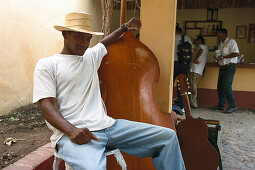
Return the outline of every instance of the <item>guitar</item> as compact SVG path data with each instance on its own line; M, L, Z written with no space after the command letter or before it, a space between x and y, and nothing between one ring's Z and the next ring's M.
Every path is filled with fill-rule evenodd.
M178 77L179 84L179 88L182 94L183 101L186 119L179 122L177 126L177 134L179 139L181 150L186 168L188 170L216 170L219 165L219 158L217 152L208 140L208 128L206 123L202 119L198 119L194 118L190 115L191 111L190 106L188 95L188 86L185 74L180 74Z

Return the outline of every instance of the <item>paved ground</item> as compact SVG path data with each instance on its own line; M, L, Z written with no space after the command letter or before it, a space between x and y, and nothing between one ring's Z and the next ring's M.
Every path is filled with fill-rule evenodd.
M218 111L214 111L207 108L200 108L196 109L193 109L191 113L193 117L200 117L206 119L210 119L219 120L221 127L219 145L221 153L223 166L223 170L255 170L255 110L240 109L236 112L232 114L225 114Z
M255 170L255 110L250 110L240 109L233 114L227 115L217 111L210 110L206 108L200 108L198 109L193 109L192 112L193 117L201 117L205 119L210 119L219 120L222 128L220 132L220 147L223 163L223 170ZM0 117L0 169L17 160L24 156L24 154L31 152L37 148L48 142L51 133L44 124L43 126L44 120L41 116L38 106L29 105L24 108L14 111L11 114L4 117ZM23 138L27 139L24 141L20 141L10 146L3 145L3 141L8 137ZM13 116L14 120L11 119Z

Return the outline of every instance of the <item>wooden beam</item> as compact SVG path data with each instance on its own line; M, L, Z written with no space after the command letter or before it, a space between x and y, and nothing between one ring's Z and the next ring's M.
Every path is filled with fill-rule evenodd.
M127 1L125 0L121 0L121 4L120 19L120 25L121 25L127 21Z

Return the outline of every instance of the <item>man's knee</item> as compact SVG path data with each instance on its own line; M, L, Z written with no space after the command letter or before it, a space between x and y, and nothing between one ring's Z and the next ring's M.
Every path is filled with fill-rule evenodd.
M224 84L222 88L222 91L225 93L231 92L232 90L232 86L228 84Z
M177 139L177 135L175 131L169 128L165 128L162 130L162 134L161 134L164 139L167 140L173 139Z

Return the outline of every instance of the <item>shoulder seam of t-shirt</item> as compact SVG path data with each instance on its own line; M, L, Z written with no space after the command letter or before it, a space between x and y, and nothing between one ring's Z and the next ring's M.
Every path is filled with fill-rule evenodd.
M38 62L39 65L42 65L47 66L45 65L49 66L46 64L52 64L52 62L51 57L56 56L54 55L52 56L43 58L41 58Z

